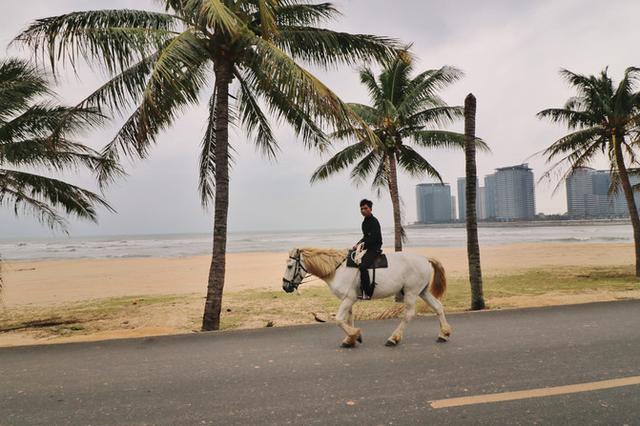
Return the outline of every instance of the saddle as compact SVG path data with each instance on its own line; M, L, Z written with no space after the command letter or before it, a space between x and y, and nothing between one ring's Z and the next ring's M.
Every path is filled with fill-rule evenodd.
M375 258L372 266L367 269L373 269L388 268L388 264L386 255L380 252ZM347 258L347 262L346 266L349 267L357 268L360 266L354 260L355 255L353 255L356 250L349 250Z

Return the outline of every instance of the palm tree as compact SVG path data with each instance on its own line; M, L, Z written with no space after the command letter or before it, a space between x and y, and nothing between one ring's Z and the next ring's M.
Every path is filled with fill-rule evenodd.
M596 76L579 75L563 68L560 73L577 92L576 96L570 98L562 108L546 109L537 114L539 118L548 118L553 122L565 124L571 132L559 139L543 152L549 161L557 160L545 175L547 177L562 164L569 163L569 168L563 177L566 178L573 170L585 166L600 154L604 154L609 162L614 190L621 185L625 196L633 229L636 263L636 276L640 277L640 221L629 176L627 161L631 164L638 164L634 150L640 143L640 93L637 89L640 73L640 68L631 67L626 69L623 78L616 88L606 69Z
M54 172L85 167L92 171L100 168L113 176L120 171L112 160L105 160L98 152L73 140L81 131L102 123L103 117L94 109L56 105L52 100L54 94L45 75L26 61L17 59L0 60L0 206L11 208L16 214L31 213L50 228L66 231L66 223L63 213L80 218L97 221L96 207L112 208L98 195L87 190L55 178L36 174L37 170Z
M472 310L480 310L485 308L482 280L479 245L477 227L476 204L476 192L477 184L475 131L476 125L476 98L470 93L465 100L464 112L465 120L465 142L466 176L466 189L465 187L466 206L467 250L472 300L471 307Z
M203 206L214 200L213 248L202 330L217 330L220 325L220 313L224 281L229 187L229 123L240 126L253 138L257 147L268 156L275 156L278 148L266 111L278 119L288 122L308 147L324 148L328 141L322 129L325 125L341 130L350 120L350 111L339 98L299 63L327 67L389 57L394 51L394 42L390 39L368 35L354 35L318 27L322 23L336 17L339 13L331 3L311 4L304 0L161 0L166 13L135 10L108 10L79 12L38 20L16 39L50 58L51 66L60 58L74 66L81 57L104 68L114 77L81 103L123 113L135 105L134 111L103 152L105 157L117 159L121 153L144 158L162 130L170 126L187 106L198 103L203 92L209 93L209 114L202 144L199 185Z
M437 92L461 78L462 72L452 67L444 67L423 72L412 78L412 59L406 51L386 63L377 80L370 68L360 70L360 81L367 88L372 101L372 106L354 103L348 104L358 115L363 123L371 129L371 133L365 133L363 128L348 129L335 132L332 136L337 139L352 139L356 142L349 145L334 155L314 172L310 181L323 180L353 165L350 178L357 184L373 175L372 188L380 192L381 188L388 188L393 206L395 251L401 251L403 232L401 221L400 201L397 176L399 167L414 177L428 175L442 182L442 178L434 166L406 142L421 148L464 148L464 135L452 131L435 130L440 126L448 124L464 115L460 106L449 106L438 96Z

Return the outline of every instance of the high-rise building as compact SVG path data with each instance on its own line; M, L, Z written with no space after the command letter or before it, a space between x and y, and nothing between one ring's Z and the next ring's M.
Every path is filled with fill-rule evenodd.
M450 185L446 184L427 183L416 185L417 219L418 223L433 223L450 222L452 217L451 207L452 201Z
M461 177L457 179L458 203L458 217L462 220L466 220L466 177ZM476 210L477 218L483 216L480 205L480 192L479 181L477 178L476 183Z
M495 175L495 204L496 214L495 216L497 220L532 220L535 216L535 193L534 176L532 171L526 163L521 165L501 168L496 169Z
M457 219L456 210L456 198L455 196L451 196L451 220L454 221Z
M478 190L478 194L477 213L478 211L477 219L482 220L486 220L487 218L486 211L487 213L486 202L486 187L479 187Z
M485 208L484 217L487 219L496 219L496 186L495 175L491 174L484 177L484 188L485 200L484 204Z
M606 176L607 183L600 179L594 179L594 169L584 167L575 170L567 177L566 182L567 210L570 217L578 218L592 216L595 208L596 197L593 196L596 192L596 187L600 188L601 184L606 185L605 194L607 193L610 181L609 176Z
M567 202L567 212L570 217L575 218L612 217L628 216L628 209L622 188L618 188L617 193L610 193L611 183L611 173L607 170L595 170L591 168L583 167L574 170L566 179ZM634 197L636 205L640 205L640 195L635 192ZM639 177L635 176L630 177L632 185L640 181Z

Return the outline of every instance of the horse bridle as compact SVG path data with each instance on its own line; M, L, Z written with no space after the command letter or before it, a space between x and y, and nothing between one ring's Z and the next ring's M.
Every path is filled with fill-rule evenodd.
M313 274L309 273L302 263L300 250L298 249L295 256L289 256L289 259L295 260L296 262L294 273L291 281L283 277L283 282L284 282L292 286L294 290L297 290L298 286L303 283L305 279ZM304 271L305 275L300 274L300 282L296 283L294 281L300 270ZM343 260L336 265L336 270L348 259L348 254ZM309 280L309 282L314 280Z
M306 269L302 263L301 258L300 250L297 250L295 256L289 256L289 259L292 259L296 261L295 268L291 281L283 277L283 282L290 284L293 288L297 290L298 286L308 277L312 275L306 270ZM299 273L300 275L300 282L296 283L294 282ZM305 275L301 274L300 270L304 271Z

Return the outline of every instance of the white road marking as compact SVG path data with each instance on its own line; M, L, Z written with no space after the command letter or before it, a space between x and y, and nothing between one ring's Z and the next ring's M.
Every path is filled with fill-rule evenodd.
M452 398L438 400L428 401L432 408L436 409L478 404L499 402L543 397L592 391L640 384L640 376L630 377L577 384L518 391L481 395Z

